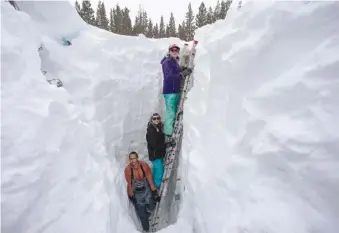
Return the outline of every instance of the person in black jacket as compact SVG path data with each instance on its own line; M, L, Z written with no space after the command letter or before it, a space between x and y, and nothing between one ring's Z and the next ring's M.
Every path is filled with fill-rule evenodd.
M163 132L163 124L162 124L160 115L158 113L154 113L151 118L148 124L147 132L146 137L149 156L149 160L152 162L153 166L153 170L152 174L153 178L156 188L160 188L164 171L163 163L163 159L166 153L165 136Z

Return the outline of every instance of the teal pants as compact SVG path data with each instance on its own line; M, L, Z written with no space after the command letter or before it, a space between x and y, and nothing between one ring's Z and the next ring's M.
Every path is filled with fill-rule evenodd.
M159 189L161 185L164 171L163 163L163 159L157 159L153 161L152 160L153 168L152 174L155 185L157 189Z
M165 103L166 109L165 117L164 130L164 134L168 136L171 136L173 132L175 119L176 119L176 115L177 111L178 103L180 99L180 93L176 94L164 94Z

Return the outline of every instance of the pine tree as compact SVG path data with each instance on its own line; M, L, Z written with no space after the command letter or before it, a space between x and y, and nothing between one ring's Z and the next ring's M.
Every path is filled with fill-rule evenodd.
M191 5L191 3L189 3L188 8L188 12L186 14L186 26L185 28L187 39L188 40L190 41L194 39L194 32L196 28L194 22L194 17Z
M165 34L165 38L169 38L170 36L170 28L168 24L166 26Z
M118 34L122 34L123 30L123 16L122 11L119 5L117 4L115 8L115 15L113 16L115 24L116 32Z
M201 2L201 5L200 5L198 14L196 16L196 26L199 28L203 26L207 25L208 21L207 23L207 10L205 6L204 2Z
M147 13L144 9L142 12L142 21L141 19L142 24L143 34L144 34L146 35L148 31L148 18Z
M154 37L153 24L151 19L150 18L148 25L146 37L151 38L153 38Z
M219 18L221 19L225 19L227 12L227 3L223 0L222 0L221 5L220 13Z
M181 23L183 24L179 24L178 29L178 37L182 40L186 40L185 26L185 22Z
M97 11L96 24L98 27L104 29L109 30L108 23L107 14L106 16L106 11L104 3L99 0L98 5Z
M153 29L153 32L154 38L159 38L159 28L158 23L156 23Z
M232 3L232 0L227 0L226 3L226 16L228 11L229 10ZM241 1L240 0L240 2L241 2Z
M161 16L159 30L159 38L165 38L166 35L164 34L166 34L165 29L164 21L163 16Z
M174 16L172 12L171 13L169 21L169 26L168 24L169 30L169 37L176 37L177 35L176 30L176 26Z
M75 3L75 8L80 16L82 17L81 7L78 1L76 0Z
M133 35L145 34L146 29L148 25L146 24L148 23L147 21L145 26L145 16L147 20L147 14L145 15L143 9L142 10L141 5L139 5L139 9L135 19L135 21L133 29Z
M92 8L90 0L84 0L82 3L81 12L80 10L81 14L79 15L81 15L85 22L91 25L95 25L95 21L94 12L93 8Z
M97 7L95 21L96 21L95 25L96 23L96 26L100 28L101 20L100 10L101 6L101 1L99 0L98 3Z
M138 15L135 17L134 24L132 32L132 35L137 36L139 34L140 34L141 31L140 26L139 17Z
M114 17L116 13L115 14L115 9L111 8L113 9L110 9L110 17L109 26L109 30L114 33L118 32L116 31L116 27L114 19Z
M218 0L214 11L214 16L215 20L219 20L220 19L220 15L221 9L220 1Z
M109 20L108 20L106 8L104 2L102 2L101 9L102 21L102 25L105 30L109 30Z
M213 15L214 17L213 11L211 7L209 7L209 9L207 13L206 20L207 24L211 24L215 21L213 21Z
M122 12L122 23L121 27L122 29L122 34L125 35L132 35L132 21L130 16L129 15L129 10L126 6Z

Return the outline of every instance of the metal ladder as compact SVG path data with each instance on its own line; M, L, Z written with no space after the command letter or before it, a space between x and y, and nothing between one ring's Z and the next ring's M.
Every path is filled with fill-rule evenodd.
M187 94L189 89L188 88L190 83L194 79L192 74L186 77L178 108L177 115L172 136L172 139L176 142L174 147L167 148L166 155L164 163L165 168L162 185L161 185L159 194L161 198L160 202L156 206L151 219L151 232L155 232L169 225L169 221L170 219L169 214L169 210L172 203L175 198L175 191L177 179L177 168L179 164L179 156L181 148L182 139L183 133L183 109ZM195 56L195 48L198 42L194 41L189 58L188 67L192 69ZM175 187L169 187L170 182L174 186Z

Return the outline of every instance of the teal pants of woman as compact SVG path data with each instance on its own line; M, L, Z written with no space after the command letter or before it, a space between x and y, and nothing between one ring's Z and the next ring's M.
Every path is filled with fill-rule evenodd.
M176 115L177 111L178 103L180 99L180 93L174 94L176 93L172 94L164 94L165 103L166 109L165 117L164 130L164 134L168 136L171 136L173 132L175 119L176 119Z
M153 180L157 189L159 189L161 185L164 171L163 163L163 159L157 159L153 161L152 162L153 166L152 177L153 175Z

